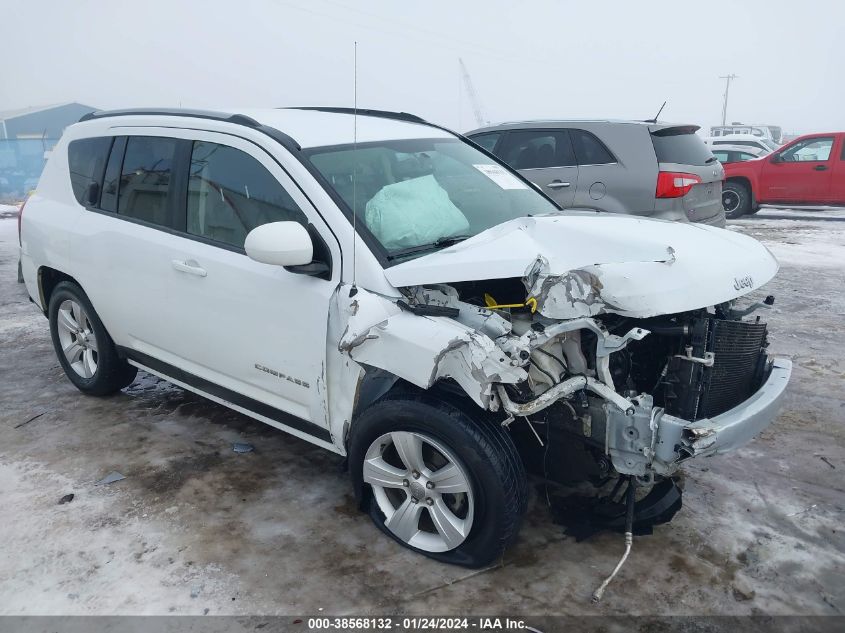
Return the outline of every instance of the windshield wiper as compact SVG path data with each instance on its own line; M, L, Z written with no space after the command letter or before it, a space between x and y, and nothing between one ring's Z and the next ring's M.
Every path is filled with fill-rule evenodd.
M413 254L450 246L468 239L472 235L453 235L439 238L433 242L425 244L409 247L392 252L387 255L387 259L392 260L401 258L405 256Z
M709 164L717 160L717 157L713 156L705 160L705 165L708 164Z

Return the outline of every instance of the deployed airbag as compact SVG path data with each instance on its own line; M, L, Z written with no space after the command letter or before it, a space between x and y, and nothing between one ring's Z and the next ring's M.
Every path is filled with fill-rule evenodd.
M440 238L465 233L470 227L465 215L451 202L447 193L432 175L427 175L385 186L367 203L365 211L365 222L369 229L387 249L393 249L428 244Z

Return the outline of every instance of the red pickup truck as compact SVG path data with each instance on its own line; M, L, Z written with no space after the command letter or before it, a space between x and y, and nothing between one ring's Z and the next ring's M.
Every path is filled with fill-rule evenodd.
M755 213L761 204L822 205L845 206L845 132L804 135L794 140L769 155L743 162L724 164L725 178L722 196L726 217L736 218L748 213Z

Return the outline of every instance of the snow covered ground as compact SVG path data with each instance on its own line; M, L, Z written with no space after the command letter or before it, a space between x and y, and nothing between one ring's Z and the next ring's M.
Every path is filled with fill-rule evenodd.
M0 614L386 614L842 614L845 609L845 482L845 355L841 336L845 307L845 210L765 210L729 225L761 240L782 260L780 275L753 296L776 295L774 308L763 316L770 324L772 352L790 356L796 365L783 413L776 424L739 452L689 465L683 508L671 524L658 527L652 536L636 537L631 556L599 606L590 604L590 593L616 563L623 547L621 535L604 533L579 544L565 535L536 495L518 542L498 566L479 573L441 565L397 547L355 509L348 480L337 457L144 374L121 394L105 399L83 397L66 380L54 356L46 321L16 282L17 236L13 213L0 223L0 420L4 438L0 446ZM94 483L115 469L127 478L103 487ZM253 443L255 452L238 456L231 450L233 441ZM59 505L59 499L71 492L74 501Z

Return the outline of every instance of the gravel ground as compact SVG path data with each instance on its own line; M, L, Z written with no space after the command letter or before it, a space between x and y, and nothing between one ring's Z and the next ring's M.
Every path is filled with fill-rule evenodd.
M845 211L764 210L730 225L763 241L783 263L779 276L753 296L777 295L776 305L769 315L772 351L791 357L796 365L783 412L776 424L739 452L688 465L684 506L673 522L635 540L630 559L600 605L590 604L590 593L616 563L624 545L619 534L601 534L579 544L565 535L536 497L517 544L494 568L473 572L435 563L406 551L382 535L354 508L349 484L338 457L144 374L122 393L106 399L83 397L64 377L51 347L46 319L29 303L23 286L16 284L17 238L14 218L0 219L0 427L3 431L0 455L0 614L525 614L842 614L845 609L845 388L845 360L840 333L845 315ZM95 484L113 470L127 478L107 486ZM234 454L233 441L254 444L254 453ZM73 493L72 502L59 504L61 497Z

